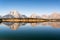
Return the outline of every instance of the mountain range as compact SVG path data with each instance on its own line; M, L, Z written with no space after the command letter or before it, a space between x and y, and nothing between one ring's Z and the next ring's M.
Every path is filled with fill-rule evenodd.
M21 15L18 11L14 10L12 11L10 11L9 14L2 16L0 16L0 18L38 18L49 19L60 19L60 13L56 13L56 12L49 15L45 14L46 15L40 15L42 16L35 14L33 14L29 17L28 17L25 15Z
M38 18L49 19L60 19L60 13L55 13L57 12L53 13L49 15L45 14L46 15L40 15L42 16L34 14L33 14L29 17L34 18Z

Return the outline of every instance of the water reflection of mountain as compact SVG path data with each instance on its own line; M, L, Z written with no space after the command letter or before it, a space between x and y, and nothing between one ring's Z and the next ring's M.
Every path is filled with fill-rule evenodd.
M44 22L42 23L29 23L32 27L35 26L35 27L39 25L40 27L40 25L44 26L48 26L46 25L51 26L55 28L60 28L60 22ZM20 26L24 26L26 23L15 23L7 22L3 22L3 24L8 26L9 28L13 30L17 30Z
M51 22L48 24L55 28L60 28L60 22Z
M37 26L41 24L42 23L30 23L31 26Z
M39 25L48 26L46 25L51 26L55 28L60 28L60 22L45 22L41 23L31 23L31 26L35 26Z
M9 28L13 30L17 30L20 26L27 24L25 23L15 23L7 22L3 22L3 24L8 26Z

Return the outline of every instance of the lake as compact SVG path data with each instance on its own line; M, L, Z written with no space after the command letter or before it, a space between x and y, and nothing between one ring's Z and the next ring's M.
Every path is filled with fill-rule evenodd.
M50 22L36 23L8 23L10 22L6 23L8 22L2 22L4 23L0 23L0 39L8 39L6 40L10 39L11 40L11 39L18 40L18 39L25 40L32 40L30 39L34 40L37 39L35 40L40 39L42 40L43 39L48 39L46 40L51 39L49 40L54 39L59 39L60 37L60 22Z

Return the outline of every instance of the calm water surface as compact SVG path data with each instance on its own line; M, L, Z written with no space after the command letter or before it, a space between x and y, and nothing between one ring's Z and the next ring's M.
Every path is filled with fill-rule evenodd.
M60 22L45 22L43 23L1 23L0 26L0 38L11 39L35 39L33 40L38 39L48 39L46 38L54 39L52 38L56 39L60 38Z

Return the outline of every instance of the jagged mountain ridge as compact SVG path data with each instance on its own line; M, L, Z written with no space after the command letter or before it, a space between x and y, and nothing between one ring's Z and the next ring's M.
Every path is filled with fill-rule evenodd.
M15 11L10 11L10 13L6 15L3 16L3 18L27 18L27 16L23 15L21 15L18 11L14 10Z

